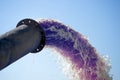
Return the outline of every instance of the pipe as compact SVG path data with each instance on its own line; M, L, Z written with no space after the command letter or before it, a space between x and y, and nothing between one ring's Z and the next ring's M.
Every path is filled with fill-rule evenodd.
M38 52L42 50L45 44L45 35L44 31L39 24L35 21L31 19L25 19L23 20L22 20L18 23L16 28L0 36L0 70L1 70L9 65L22 57L30 52L34 53Z

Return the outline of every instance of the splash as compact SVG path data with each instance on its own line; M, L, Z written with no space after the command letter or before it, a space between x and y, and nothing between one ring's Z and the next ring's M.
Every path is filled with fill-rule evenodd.
M41 26L42 26L45 31L46 37L46 46L52 47L58 51L66 61L69 64L65 65L66 68L70 68L65 70L68 70L69 74L71 74L70 79L73 80L112 80L112 77L109 76L110 65L109 64L105 57L99 55L96 51L96 50L88 41L83 35L75 31L68 26L65 25L57 21L44 19L38 21ZM70 67L67 67L68 66Z

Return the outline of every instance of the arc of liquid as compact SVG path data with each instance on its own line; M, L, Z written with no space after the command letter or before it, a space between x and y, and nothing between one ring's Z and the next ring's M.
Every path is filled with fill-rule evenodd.
M99 55L96 51L96 50L88 41L83 35L75 31L68 26L65 25L59 22L52 20L39 20L38 23L42 26L45 31L46 37L46 45L52 47L53 47L58 50L59 50L60 54L66 59L70 61L72 65L71 66L72 68L75 72L73 76L73 78L77 77L77 79L75 80L112 80L112 77L109 76L109 72L110 66L104 60L104 58Z

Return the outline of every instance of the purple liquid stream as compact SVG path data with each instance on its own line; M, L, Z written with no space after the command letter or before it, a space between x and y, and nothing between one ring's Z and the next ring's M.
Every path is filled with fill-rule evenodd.
M97 53L96 50L88 41L83 35L75 31L68 26L65 25L57 21L53 20L51 20L43 19L38 21L40 25L41 26L42 26L45 31L46 37L46 46L52 47L59 51L60 53L63 57L71 62L72 66L71 66L74 71L75 69L75 73L77 75L73 77L77 77L77 80L112 80L112 78L109 74L110 65L105 62L104 58Z

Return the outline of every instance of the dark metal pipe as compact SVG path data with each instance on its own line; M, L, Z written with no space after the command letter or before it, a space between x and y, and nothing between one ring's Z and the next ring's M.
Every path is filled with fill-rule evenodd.
M25 19L21 21L20 21L15 29L10 31L6 33L1 36L0 37L0 70L1 70L9 65L15 61L22 57L30 52L31 52L35 53L41 51L45 44L45 35L43 30L39 24L35 21L31 19Z

